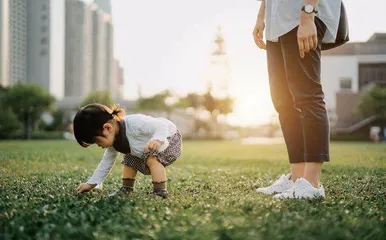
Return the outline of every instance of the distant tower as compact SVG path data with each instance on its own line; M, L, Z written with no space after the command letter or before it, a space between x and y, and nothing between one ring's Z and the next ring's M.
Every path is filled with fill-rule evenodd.
M226 52L224 38L222 32L221 26L219 26L214 43L214 50L211 55L209 70L208 88L214 96L220 98L226 98L229 94L228 89L228 85L230 78L230 70L228 62L228 58Z
M97 6L98 4L98 8L103 11L103 12L111 15L112 13L111 1L109 0L95 0L94 2Z

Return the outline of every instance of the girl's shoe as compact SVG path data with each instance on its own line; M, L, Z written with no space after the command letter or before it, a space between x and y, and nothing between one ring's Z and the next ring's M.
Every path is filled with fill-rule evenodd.
M122 196L124 196L130 194L132 191L133 193L133 188L129 187L127 187L121 186L120 189L110 194L109 193L109 197Z
M153 194L154 196L158 196L163 198L164 199L168 199L168 193L167 189L154 189Z
M283 193L274 195L274 198L282 199L285 198L310 199L319 198L324 198L325 196L325 192L323 186L321 185L317 188L313 187L311 183L307 180L303 178L298 178L295 183L293 187L284 192Z
M292 180L290 180L291 175L289 174L285 175L283 175L271 185L267 187L263 187L259 188L256 189L257 192L269 195L279 193L281 193L293 187L294 183Z

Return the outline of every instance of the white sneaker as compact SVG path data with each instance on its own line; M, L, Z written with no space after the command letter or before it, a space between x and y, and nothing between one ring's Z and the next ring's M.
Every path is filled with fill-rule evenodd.
M293 187L294 183L292 180L290 180L291 175L289 174L285 175L283 175L270 186L266 187L258 188L256 190L257 192L269 195L272 194L281 193Z
M295 182L292 188L289 189L279 194L274 195L274 198L282 199L285 198L310 199L319 198L324 198L325 196L325 192L323 186L321 185L317 188L313 187L310 182L303 178L298 178Z

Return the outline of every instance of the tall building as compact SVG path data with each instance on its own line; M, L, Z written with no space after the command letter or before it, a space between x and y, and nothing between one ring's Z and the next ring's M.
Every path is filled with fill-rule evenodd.
M117 89L119 88L118 79L121 71L117 71L114 55L114 28L112 22L110 1L97 1L91 5L79 0L0 0L0 84L5 87L17 82L32 83L42 86L59 100L65 97L81 99L91 92L104 90L110 92L113 98L118 99Z
M92 88L91 86L92 91L98 91L107 90L106 77L106 38L106 27L105 20L108 16L104 13L98 9L97 5L93 4L92 7L92 51L93 55L92 64Z
M57 98L61 99L64 95L64 43L65 17L64 13L65 5L65 0L28 0L28 21L27 28L28 38L27 51L28 55L27 60L27 78L28 82L37 84L42 86L53 95Z
M6 86L11 85L17 82L27 82L27 0L0 0L0 17L1 21L0 40L0 50L1 54L0 61L0 67L1 85Z
M64 90L65 97L83 97L89 93L92 89L92 84L93 56L93 51L92 18L93 10L90 5L89 5L77 0L66 0L65 5L66 10L65 11L65 50L65 85Z
M105 65L106 63L105 79L106 85L111 95L114 99L117 98L116 93L118 85L116 76L114 72L115 63L114 54L114 30L112 22L111 15L106 18L106 23L105 21L106 27L106 50L105 48L106 54L106 60Z
M9 11L8 12L9 6L9 1L4 0L0 0L0 85L3 86L7 86L8 84L8 78L9 72L8 68L9 48Z
M64 0L36 0L32 1L24 0L0 0L0 17L1 21L0 40L0 67L1 85L8 86L19 82L36 84L43 87L53 95L59 98L63 97L63 87L64 77L63 73L64 55Z
M112 13L111 1L109 0L96 0L94 1L95 3L102 12L103 10L103 12L108 14L111 15Z
M112 89L113 90L111 94L113 95L116 100L124 99L124 70L120 64L118 60L114 59L114 66L113 68L114 74L113 78L116 85L117 86Z

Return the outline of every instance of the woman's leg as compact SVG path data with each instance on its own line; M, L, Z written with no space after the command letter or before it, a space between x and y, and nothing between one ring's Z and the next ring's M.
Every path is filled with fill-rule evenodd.
M301 122L301 117L299 109L296 109L294 105L293 97L289 89L286 77L286 72L283 55L280 43L272 42L267 41L267 57L269 77L271 96L274 107L278 113L281 126L286 145L291 167L291 180L295 182L297 178L303 177L305 165L304 160L304 144L302 127Z
M291 177L290 179L294 182L299 178L300 178L304 176L306 163L305 162L302 162L298 163L291 163Z
M322 167L322 162L329 162L329 123L320 79L321 57L321 42L326 29L323 23L318 19L316 19L316 24L318 31L318 37L319 45L317 49L306 54L304 58L300 58L297 40L297 28L286 34L280 39L285 65L287 80L291 94L294 98L295 106L301 111L301 128L304 138L304 155L305 165L303 177L309 181L314 187L318 187L320 174Z

